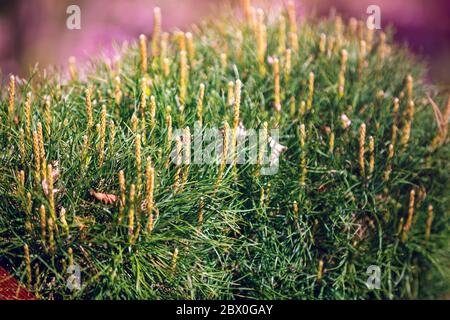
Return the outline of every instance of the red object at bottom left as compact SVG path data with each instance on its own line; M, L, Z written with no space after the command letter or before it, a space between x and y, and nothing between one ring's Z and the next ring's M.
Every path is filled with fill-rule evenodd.
M35 296L27 290L25 286L19 282L10 274L4 269L0 266L0 300L36 300Z

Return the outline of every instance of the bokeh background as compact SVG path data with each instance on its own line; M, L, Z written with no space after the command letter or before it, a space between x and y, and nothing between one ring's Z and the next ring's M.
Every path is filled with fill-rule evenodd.
M110 49L113 41L119 42L136 38L141 33L150 33L152 26L152 7L157 6L161 7L163 14L163 29L170 31L176 28L187 29L190 25L199 21L203 17L213 13L213 7L224 3L224 0L6 0L0 0L0 68L3 74L14 73L26 78L30 67L38 62L41 67L51 64L65 64L69 56L73 55L80 61L86 60L91 56ZM392 24L397 31L395 38L399 42L405 42L414 52L423 56L428 62L430 67L427 79L433 83L450 87L450 0L295 0L298 14L302 17L313 13L326 16L333 7L345 17L367 17L366 10L369 5L374 4L380 6L382 29ZM81 7L81 30L67 30L66 25L66 8L73 3ZM283 5L284 1L267 1L271 6ZM241 0L226 0L232 6L238 6Z

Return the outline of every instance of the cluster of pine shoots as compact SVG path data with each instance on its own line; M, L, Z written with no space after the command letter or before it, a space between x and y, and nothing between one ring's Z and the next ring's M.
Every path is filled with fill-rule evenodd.
M346 23L339 15L298 21L293 2L279 13L268 13L243 0L243 8L223 10L221 14L192 26L191 32L163 32L161 10L155 7L151 41L143 34L136 43L117 44L114 58L101 56L82 66L71 57L67 73L56 69L32 70L28 81L11 75L1 102L0 141L0 264L14 275L38 298L129 298L152 299L177 298L321 298L413 298L436 294L427 284L442 283L447 235L448 196L445 155L450 102L443 114L431 98L425 99L426 86L420 82L424 69L407 51L389 42L390 32L368 29L365 21L352 18ZM264 147L256 164L237 164L235 151L238 130L261 129L266 136L272 128L280 131L280 143L274 151L280 167L273 175L261 174ZM220 128L223 133L222 153L214 164L194 164L181 158L191 159L191 129L195 126ZM367 267L375 265L382 271L380 288L367 287ZM175 129L182 129L182 137L174 135Z

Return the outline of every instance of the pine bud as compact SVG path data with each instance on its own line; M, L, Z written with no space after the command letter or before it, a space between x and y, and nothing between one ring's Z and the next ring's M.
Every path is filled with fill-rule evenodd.
M139 37L140 57L140 61L141 71L144 75L147 71L147 58L148 60L147 53L147 39L145 35L141 34Z
M374 171L375 159L374 150L375 152L375 144L373 136L370 136L369 139L369 151L370 155L369 168L369 176L373 176L372 175Z
M321 281L323 275L323 271L324 261L322 260L320 260L318 265L317 278L318 281Z
M427 241L430 239L432 222L433 220L433 207L431 204L428 206L428 210L426 222L426 229L425 240Z
M161 10L159 7L155 7L153 11L153 30L151 46L151 52L153 57L157 57L160 53L159 42L160 44L161 24L162 24L161 19L162 21L161 14Z
M362 123L359 129L359 157L360 173L363 178L365 175L365 161L364 157L365 151L365 143L366 129L366 125L363 123Z
M93 125L93 115L91 97L91 91L89 88L85 90L86 111L87 115L87 126L89 130Z
M188 82L188 71L187 60L186 51L181 51L180 54L180 105L184 105L186 101L187 90Z
M402 240L405 241L412 225L414 213L415 193L415 191L411 189L409 201L409 206L407 219L405 224L403 228Z
M120 196L119 211L118 220L118 224L120 225L122 221L126 202L126 186L124 172L125 171L121 170L119 172L119 178Z
M41 237L41 242L43 247L46 248L46 232L47 224L46 215L46 211L44 205L41 205L40 210L40 219Z
M131 184L130 188L129 197L129 201L128 222L128 233L129 245L133 244L134 240L135 210L135 185Z
M197 119L199 122L201 126L203 122L203 101L205 89L205 85L202 83L201 82L197 103Z
M274 105L275 109L279 112L281 111L281 107L280 88L280 76L279 63L279 59L275 57L273 65L274 69L273 68L274 76L274 98L275 96Z
M27 281L27 288L30 289L31 287L32 280L31 261L30 257L29 248L27 244L25 244L24 247L24 252L25 262Z
M15 109L15 86L16 80L14 76L12 74L9 79L10 79L9 84L8 91L9 95L8 108L8 114L10 122L12 123L14 119Z
M76 59L74 56L70 56L68 60L69 64L69 71L72 82L73 81L77 80L78 76L78 73L76 63Z
M312 107L314 91L314 79L315 77L313 72L310 72L309 77L308 96L307 102L306 105L306 109L307 111L311 111Z

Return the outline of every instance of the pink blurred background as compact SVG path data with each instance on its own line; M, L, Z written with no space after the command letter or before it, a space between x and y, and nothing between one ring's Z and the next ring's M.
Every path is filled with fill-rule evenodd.
M80 62L104 49L109 50L113 41L129 40L135 38L141 33L151 33L153 7L158 6L162 9L164 30L187 29L190 25L199 21L202 17L213 13L212 7L225 2L222 0L58 0L0 0L0 68L4 74L12 73L27 77L29 66L38 62L42 67L51 64L65 64L69 56L74 55ZM297 11L299 15L307 15L314 12L320 15L328 15L331 7L335 7L344 17L367 17L366 10L369 5L374 4L380 6L382 28L392 23L397 30L396 42L407 42L413 51L422 55L426 58L430 66L428 78L435 83L448 87L450 83L450 1L444 0L296 0ZM81 7L81 30L70 30L66 28L66 8L73 3ZM273 5L282 4L286 1L266 1ZM234 6L238 6L241 0L228 0Z

